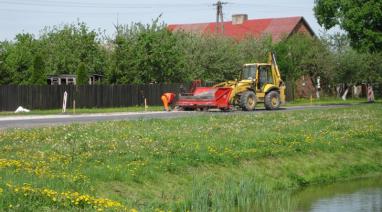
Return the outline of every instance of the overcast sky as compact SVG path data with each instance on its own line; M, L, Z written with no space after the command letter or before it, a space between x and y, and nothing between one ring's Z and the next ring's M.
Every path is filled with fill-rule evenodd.
M114 25L117 21L121 24L129 24L132 22L139 22L148 23L157 17L162 13L162 21L169 24L174 23L188 23L211 22L215 21L216 10L212 4L216 1L206 0L130 0L109 0L105 1L99 0L69 0L65 1L61 0L0 0L0 40L12 40L17 33L24 32L32 33L38 35L40 30L47 26L51 26L76 22L77 19L87 23L90 28L106 30L107 35L113 34L114 30ZM276 17L299 16L304 16L313 29L318 34L322 31L315 18L312 10L314 5L314 0L227 0L227 4L223 6L224 20L231 20L231 15L238 13L245 13L249 15L249 19Z

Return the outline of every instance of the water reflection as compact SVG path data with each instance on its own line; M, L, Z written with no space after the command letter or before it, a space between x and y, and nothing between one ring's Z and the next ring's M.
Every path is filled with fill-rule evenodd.
M374 178L372 179L366 179L343 183L337 183L333 185L323 186L312 186L296 194L293 199L298 203L298 211L326 212L337 211L355 212L362 211L382 211L382 178Z

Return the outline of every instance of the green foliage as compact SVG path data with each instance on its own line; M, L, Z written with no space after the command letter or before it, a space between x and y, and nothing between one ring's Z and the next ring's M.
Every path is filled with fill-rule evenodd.
M330 78L332 83L346 83L350 84L369 83L381 83L382 71L381 65L382 55L381 53L375 53L361 52L357 51L349 46L349 41L346 36L338 34L331 36L326 36L321 39L323 43L326 43L328 49L330 49L332 61L331 60L330 64L334 69L331 73Z
M360 81L360 77L362 72L366 70L367 67L366 58L364 54L359 54L355 51L351 49L350 49L341 54L338 58L338 65L337 69L338 73L336 76L336 82L340 83L341 82L356 83Z
M105 50L97 36L100 35L95 31L89 29L84 23L78 22L77 24L73 24L60 26L55 26L51 28L48 27L43 30L40 39L40 50L46 63L47 74L75 74L80 62L84 62L90 73L94 73L103 74L105 70Z
M334 58L334 54L331 52L326 44L317 38L312 38L301 34L297 34L283 40L275 45L275 49L280 69L285 80L289 82L293 82L298 79L303 75L307 75L315 79L319 76L321 77L323 83L329 84L334 74L335 74L333 64L335 64Z
M15 44L8 47L7 52L7 56L5 59L5 64L7 68L11 71L12 79L12 83L19 84L28 84L30 80L31 75L31 71L33 64L34 54L36 51L37 46L37 42L31 34L17 34Z
M275 43L272 42L272 37L270 36L263 36L265 37L257 38L251 37L247 37L243 40L241 40L238 44L236 41L236 45L237 43L239 49L237 53L240 55L242 64L246 63L265 62L268 60L268 53L275 49L274 48Z
M45 66L43 59L41 55L36 55L33 61L32 73L31 80L31 84L35 84L42 85L46 84Z
M182 51L185 57L184 69L188 70L186 74L189 74L189 79L202 79L208 81L223 81L229 79L233 79L238 77L242 64L238 52L237 43L233 40L229 38L221 37L216 36L216 37L211 36L201 37L190 34L184 34L178 33L177 36L182 36L182 43L180 43Z
M382 83L382 51L381 53L373 54L365 54L367 55L366 58L368 66L367 67L366 71L363 72L359 75L361 75L360 79L364 79L368 82L371 82Z
M182 56L176 45L177 37L167 30L166 26L156 20L150 25L144 25L139 23L133 24L130 26L116 26L117 31L116 36L113 42L115 49L112 55L112 62L109 74L108 74L110 82L119 84L132 83L166 82L177 82L182 81L183 77L181 69Z
M363 51L378 52L382 52L382 34L381 30L382 26L382 2L379 0L367 0L363 1L357 0L316 0L314 11L320 25L328 29L338 25L347 32L351 41L351 45L357 49Z
M7 42L0 42L0 85L5 84L10 84L12 81L12 76L9 69L6 65L5 60L7 57L8 53L9 43Z
M89 80L87 69L85 65L86 64L81 62L78 67L76 73L77 77L76 81L77 85L84 85L88 84L88 80Z

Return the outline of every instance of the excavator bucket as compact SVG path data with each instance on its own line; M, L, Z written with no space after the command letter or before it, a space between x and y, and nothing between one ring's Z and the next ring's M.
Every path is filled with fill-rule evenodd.
M205 110L215 108L224 110L228 110L230 107L229 99L233 88L225 88L219 87L221 88L207 87L197 87L191 95L180 96L176 104L177 106L186 110L192 110L201 109Z

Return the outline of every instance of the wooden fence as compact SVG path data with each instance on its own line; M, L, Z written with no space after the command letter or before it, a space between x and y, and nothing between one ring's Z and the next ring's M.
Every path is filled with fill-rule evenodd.
M140 105L144 105L144 100L146 97L148 105L161 105L160 95L166 92L171 92L180 93L180 87L183 86L187 91L190 85L189 84L172 83L174 84L156 84L134 85L86 85L82 86L66 85L0 85L0 111L14 111L19 105L29 109L53 109L62 107L63 95L65 91L68 93L67 108L73 107L73 100L75 100L77 108L97 108L120 107L124 107ZM291 86L287 92L287 100L293 99L293 92ZM207 86L211 84L210 82Z
M172 92L179 93L181 84L173 84L158 84L136 85L86 85L82 86L66 85L41 85L43 86L31 85L26 86L20 85L4 85L0 86L0 111L14 111L19 105L29 109L47 109L62 108L63 96L65 90L68 94L67 105L68 109L73 106L73 99L76 103L76 107L81 108L96 108L119 107L125 107L139 105L143 105L146 97L148 105L160 105L161 103L160 96L165 92Z

